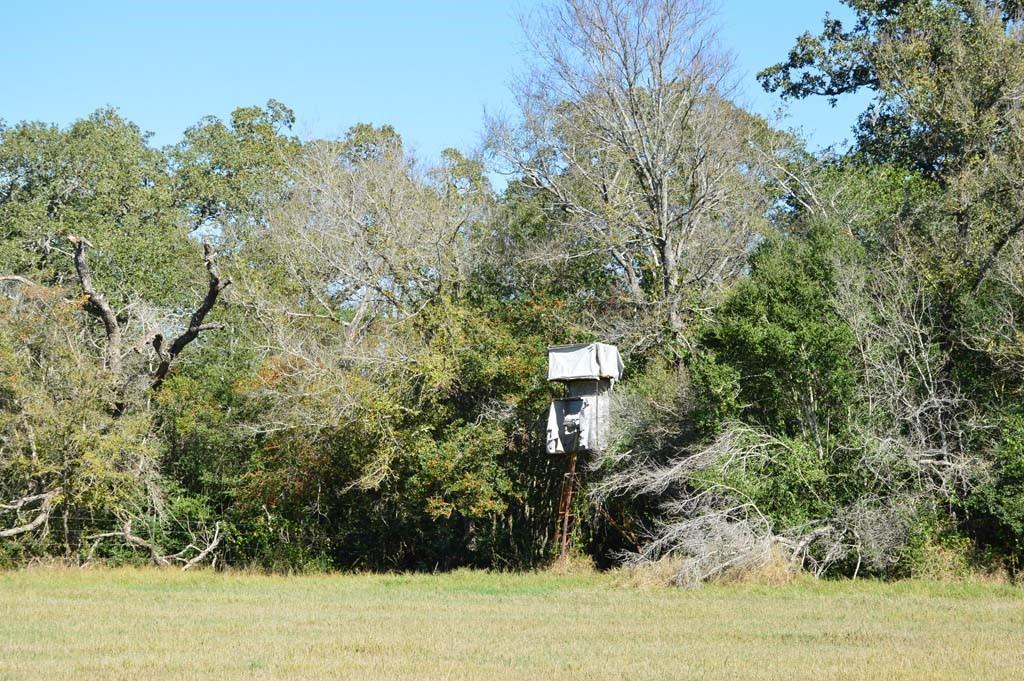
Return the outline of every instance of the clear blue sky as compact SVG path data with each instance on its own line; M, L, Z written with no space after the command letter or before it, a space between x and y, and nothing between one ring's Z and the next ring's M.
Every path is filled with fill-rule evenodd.
M226 115L235 107L279 99L296 110L301 136L337 136L355 122L391 123L422 156L434 157L446 146L473 147L480 138L483 110L509 110L508 83L523 62L523 41L516 15L538 3L534 0L424 0L326 1L282 2L222 0L77 1L35 0L6 3L0 28L0 118L10 123L28 119L66 124L108 104L153 134L154 145L176 142L182 131L205 114ZM742 82L741 103L767 115L781 105L777 98L761 92L753 76L763 66L782 60L799 32L818 28L826 10L847 17L837 0L721 0L719 14L722 43L733 52ZM792 104L788 124L803 128L815 147L846 139L862 101L831 109L823 101Z

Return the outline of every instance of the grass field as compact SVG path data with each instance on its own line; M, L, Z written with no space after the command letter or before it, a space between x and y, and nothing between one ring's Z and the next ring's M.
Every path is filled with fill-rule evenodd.
M465 572L444 575L279 577L162 571L41 569L0 574L0 679L201 678L234 679L266 678L509 679L896 679L1024 679L1024 589L982 584L807 582L781 587L717 586L693 591L625 588L612 576L503 575Z

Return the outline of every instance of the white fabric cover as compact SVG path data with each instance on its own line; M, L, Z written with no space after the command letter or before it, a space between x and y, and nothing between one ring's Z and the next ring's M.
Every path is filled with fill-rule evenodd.
M595 392L571 396L567 398L554 400L550 406L547 420L546 449L549 454L559 454L575 451L600 451L607 446L609 434L610 412L610 379L603 379Z
M548 349L548 358L549 364L548 381L604 378L618 380L621 376L624 366L616 346L600 343L578 345L556 346Z
M575 451L581 451L588 448L590 436L588 409L589 405L587 398L570 398L553 401L550 407L547 422L546 449L549 454L560 454ZM574 422L574 428L567 429L568 422Z

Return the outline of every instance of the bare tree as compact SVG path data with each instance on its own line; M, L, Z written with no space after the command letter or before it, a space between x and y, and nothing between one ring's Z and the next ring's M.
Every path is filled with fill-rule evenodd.
M487 147L504 168L550 199L550 207L568 213L570 227L606 253L632 303L642 307L655 326L666 322L674 336L739 272L766 205L747 143L753 129L750 118L728 102L729 60L716 50L709 9L699 0L567 0L526 22L537 65L516 90L521 120L515 123L498 118L490 119Z
M262 433L301 429L309 439L363 419L377 430L379 455L354 484L372 487L385 478L391 458L399 453L400 441L389 420L364 413L367 404L383 404L385 394L405 395L430 366L429 333L416 325L427 306L456 299L475 258L468 230L485 216L492 196L488 187L460 176L458 154L447 152L445 164L425 168L388 133L363 130L373 143L352 144L352 139L308 142L292 173L294 181L289 201L271 214L272 229L260 235L258 257L284 272L289 285L272 290L256 278L240 282L240 294L263 329L258 341L266 358L259 393L268 400L253 429ZM445 314L445 305L434 305L433 314Z
M213 308L223 290L231 284L230 280L222 278L215 264L216 253L208 240L203 240L204 260L209 278L208 290L203 300L191 316L187 327L165 349L163 333L158 330L152 331L142 340L152 346L158 360L156 368L150 371L151 386L154 390L159 388L165 380L173 362L183 350L203 332L223 328L219 323L205 323L206 317ZM123 373L124 342L122 325L116 312L94 285L87 257L87 248L91 246L88 240L73 235L70 239L74 247L74 262L79 281L87 300L87 310L103 322L106 337L105 350L105 366L111 374L118 375Z
M373 319L408 316L439 292L456 285L467 268L466 227L477 216L476 207L436 176L442 169L427 171L399 147L386 149L371 158L352 160L341 143L321 141L306 145L301 161L293 170L295 184L290 201L272 216L274 227L267 235L275 247L292 255L284 263L290 276L310 299L303 312L322 316L346 326L348 339L356 339Z
M978 426L975 407L945 370L950 362L938 335L938 306L930 300L927 285L911 257L880 258L869 272L860 265L836 265L840 280L835 305L853 331L861 376L859 402L865 414L858 420L864 453L863 464L887 490L896 491L901 473L907 465L919 472L918 480L925 491L943 498L971 486L983 466L979 457L968 449L969 434Z

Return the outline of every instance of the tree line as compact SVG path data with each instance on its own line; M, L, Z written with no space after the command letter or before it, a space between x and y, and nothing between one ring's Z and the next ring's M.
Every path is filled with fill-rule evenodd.
M0 128L0 563L13 566L38 559L250 566L273 570L527 568L551 561L563 462L543 453L543 414L558 390L544 381L547 345L598 340L618 344L629 369L615 392L613 444L586 462L573 512L575 548L603 566L674 558L679 582L694 582L780 558L819 575L902 576L987 569L1019 571L1024 550L1024 7L1014 0L847 0L853 22L828 17L757 78L784 99L870 94L849 147L810 152L800 134L738 106L731 63L716 39L712 11L699 0L562 0L527 17L530 59L515 89L516 112L487 119L484 143L472 152L451 149L425 164L389 125L357 124L339 139L297 139L293 111L275 100L197 122L178 143L157 150L138 126L107 108L65 127L30 121ZM497 172L509 179L500 192L490 182Z

